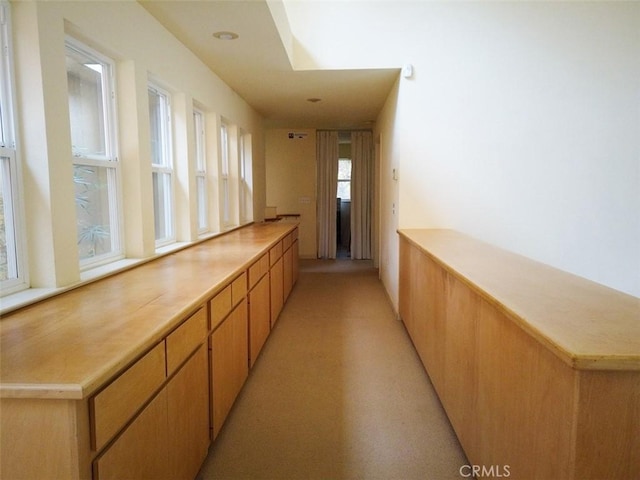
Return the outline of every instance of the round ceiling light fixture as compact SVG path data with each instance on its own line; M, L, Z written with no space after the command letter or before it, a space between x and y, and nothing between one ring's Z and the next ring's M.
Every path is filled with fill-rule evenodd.
M233 40L238 39L239 35L233 32L227 31L220 31L213 33L213 37L214 37L221 40Z

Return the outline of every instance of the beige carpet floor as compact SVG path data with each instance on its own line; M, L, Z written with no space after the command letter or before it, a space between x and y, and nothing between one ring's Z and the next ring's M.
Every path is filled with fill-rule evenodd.
M459 468L468 462L402 324L395 316L375 269L366 261L335 261L303 260L298 281L229 416L200 471L197 479L437 479L461 479Z

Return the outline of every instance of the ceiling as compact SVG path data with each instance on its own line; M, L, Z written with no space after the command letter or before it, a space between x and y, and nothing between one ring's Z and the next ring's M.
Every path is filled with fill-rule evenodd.
M168 1L140 0L141 5L224 81L264 117L266 127L339 129L371 128L398 75L399 69L313 70L296 71L292 68L266 0L243 1L239 0L172 0ZM234 40L220 40L213 37L213 33L219 31L232 31L240 36ZM320 102L310 103L307 98L321 98Z

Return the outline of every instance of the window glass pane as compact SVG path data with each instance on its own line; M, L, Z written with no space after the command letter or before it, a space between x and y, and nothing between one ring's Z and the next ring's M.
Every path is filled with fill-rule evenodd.
M346 200L350 200L351 182L351 173L352 163L350 159L339 159L338 164L338 174L337 197Z
M351 159L339 159L338 164L338 180L351 180Z
M228 133L226 125L223 124L221 127L221 170L223 176L228 176L229 172L229 161L228 157L229 153L228 140Z
M229 209L230 211L229 198L229 190L228 179L224 178L222 182L222 190L223 224L228 225L230 220L230 216Z
M153 188L154 213L155 235L156 240L168 239L172 237L171 204L171 174L160 172L152 172Z
M342 199L343 200L350 200L350 195L351 185L350 181L338 181L337 196L337 197Z
M74 155L89 156L94 155L103 156L107 155L106 133L105 128L106 124L105 109L106 99L104 98L106 94L103 82L103 77L108 69L108 65L103 64L68 47L66 60L67 66L67 76L69 96L69 105L72 146Z
M11 201L10 164L8 158L2 157L0 162L0 281L17 278L17 261L15 247L15 240L13 236L14 227L13 222L13 211Z
M111 206L116 204L115 199L110 197L115 194L115 188L109 188L115 181L115 169L113 168L76 164L74 168L74 178L77 219L77 237L80 259L84 260L114 252L114 244L113 233L116 228L117 217Z
M168 100L166 96L161 93L151 89L149 91L149 112L150 128L151 144L152 164L162 166L171 167L169 151L170 146L168 133Z
M205 182L207 180L202 176L198 176L196 179L197 196L198 210L198 229L206 229L208 226L207 215L206 188Z
M204 140L204 122L202 113L194 110L194 128L195 142L196 170L200 172L204 172L206 168L205 167Z

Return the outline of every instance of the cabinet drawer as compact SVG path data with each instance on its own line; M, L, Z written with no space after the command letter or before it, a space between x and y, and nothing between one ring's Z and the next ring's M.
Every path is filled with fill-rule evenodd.
M231 285L228 285L210 301L211 320L211 324L210 328L212 329L216 328L219 324L228 314L231 310L232 304L232 300Z
M283 251L285 251L291 246L292 242L292 233L290 233L284 237L283 242Z
M260 259L250 266L248 271L249 289L253 288L264 275L268 272L269 268L269 255L265 253Z
M247 274L243 272L240 276L235 279L232 283L232 306L236 305L246 296L247 290Z
M276 262L282 255L283 250L282 249L282 241L277 242L273 247L272 246L269 252L270 262L270 266L273 266Z
M202 307L184 322L166 338L167 370L168 375L172 374L204 340L207 334L207 323L206 308Z
M100 449L119 431L161 385L165 379L165 342L163 341L119 376L104 389L90 400L90 405L92 432L92 447L96 450Z

